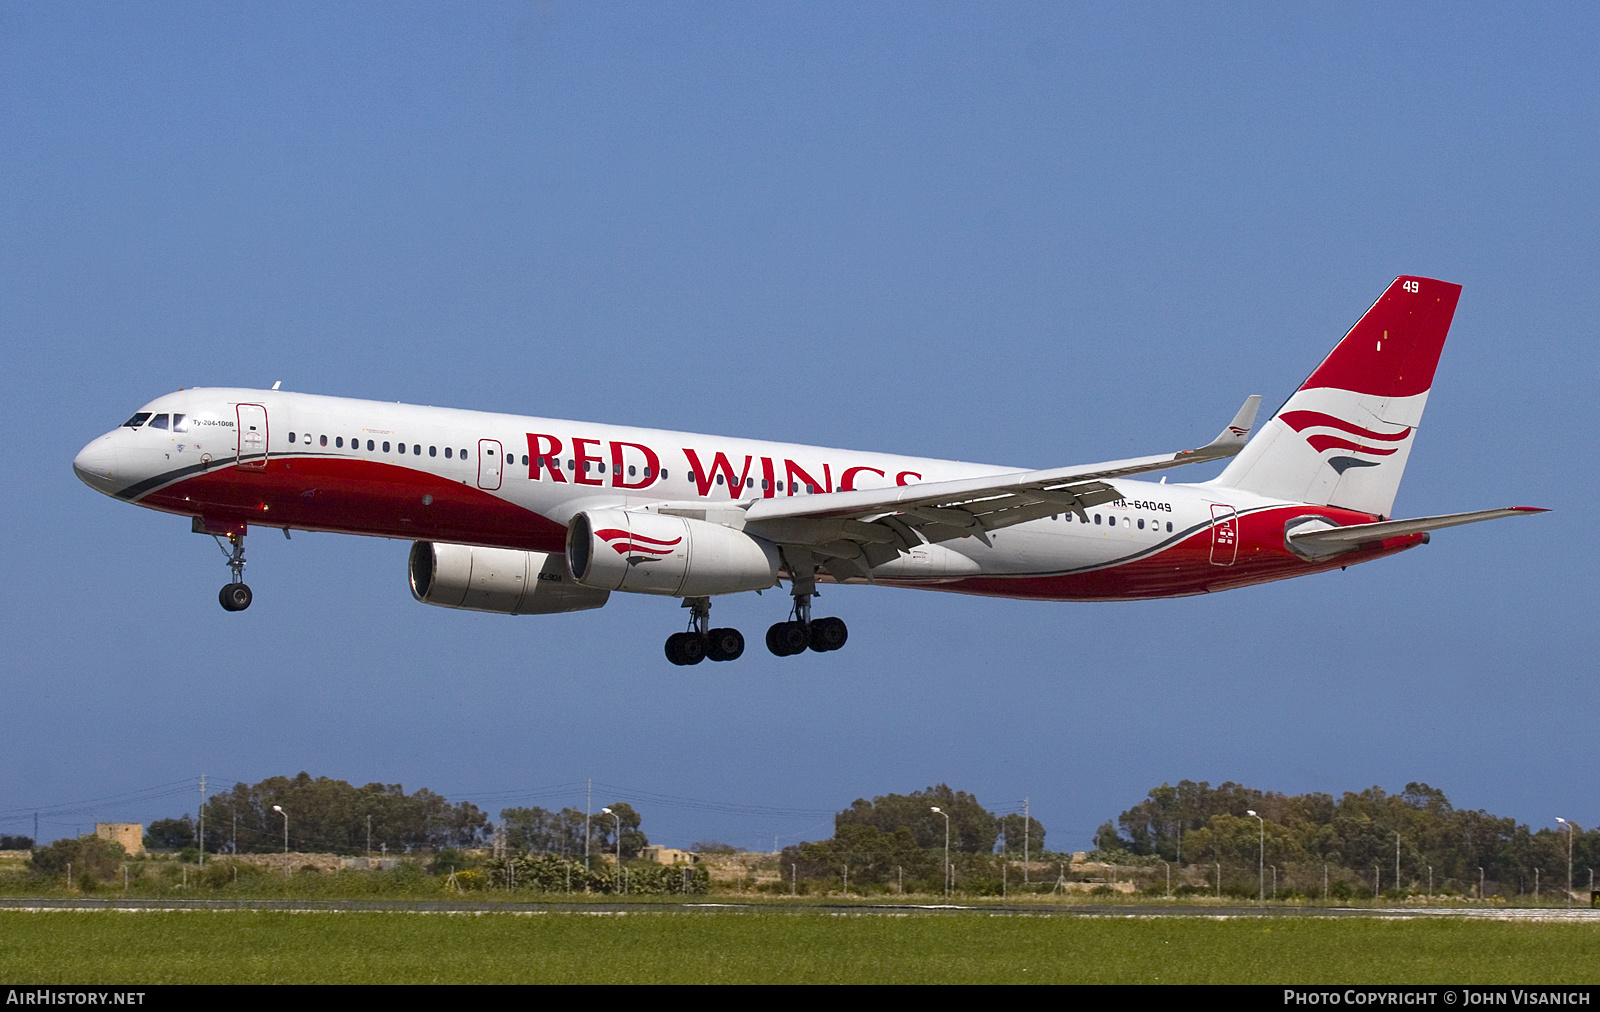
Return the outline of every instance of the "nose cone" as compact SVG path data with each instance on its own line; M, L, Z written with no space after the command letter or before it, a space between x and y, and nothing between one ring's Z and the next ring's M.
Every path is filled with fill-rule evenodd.
M109 495L113 494L120 486L118 451L113 434L107 434L96 439L84 447L72 462L76 474L83 482L96 490Z

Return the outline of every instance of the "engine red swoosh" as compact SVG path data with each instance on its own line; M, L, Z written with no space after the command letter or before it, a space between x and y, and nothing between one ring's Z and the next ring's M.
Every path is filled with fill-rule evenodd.
M642 541L664 546L674 546L682 542L682 537L676 538L669 541L632 533L621 529L610 528L594 531L595 535L605 541L611 542L619 538L630 539L634 541Z
M1293 410L1277 416L1297 432L1312 426L1325 426L1339 429L1363 438L1388 442L1401 441L1413 432L1409 426L1397 434L1381 434L1327 414L1309 410Z
M1382 448L1366 447L1335 436L1318 434L1308 437L1307 441L1318 453L1328 449L1341 449L1383 456L1391 455L1397 451L1397 447Z

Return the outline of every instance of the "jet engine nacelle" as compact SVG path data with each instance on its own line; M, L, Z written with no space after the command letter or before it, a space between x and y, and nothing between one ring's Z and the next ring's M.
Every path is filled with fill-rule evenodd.
M566 560L578 582L592 588L685 597L696 597L766 589L776 585L781 560L775 545L724 525L679 516L617 510L594 510L577 514L569 525Z
M413 596L422 603L451 608L509 614L550 614L601 608L607 601L610 593L581 585L574 581L562 555L420 541L413 544L409 561L409 579Z

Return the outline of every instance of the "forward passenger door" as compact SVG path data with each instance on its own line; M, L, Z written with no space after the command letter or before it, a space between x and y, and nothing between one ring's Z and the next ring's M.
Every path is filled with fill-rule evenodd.
M488 439L480 439L478 445L478 487L487 490L496 490L501 487L503 467L503 448L499 441Z
M265 468L269 445L269 435L266 409L262 404L236 404L237 431L236 460L240 467Z

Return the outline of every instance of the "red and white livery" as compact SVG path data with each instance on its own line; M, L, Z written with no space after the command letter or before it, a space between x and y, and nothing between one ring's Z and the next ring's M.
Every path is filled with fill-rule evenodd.
M711 597L789 584L793 608L766 636L778 655L837 649L848 635L842 620L810 615L817 580L870 583L1006 597L1065 601L1146 599L1205 593L1339 568L1422 545L1434 529L1541 510L1521 507L1403 520L1389 517L1461 290L1456 284L1405 276L1394 282L1258 434L1250 436L1260 398L1252 397L1214 440L1196 449L1135 459L1038 470L571 421L385 403L280 391L197 388L161 396L79 452L73 467L84 483L115 498L192 518L193 530L225 539L234 579L219 594L224 608L242 611L252 598L242 579L245 533L253 526L411 539L410 584L422 603L509 614L545 614L601 607L613 590L681 598L691 615L687 630L667 639L666 654L676 664L735 659L744 649L739 631L709 626ZM1153 483L1134 476L1229 457L1221 476L1201 484Z

